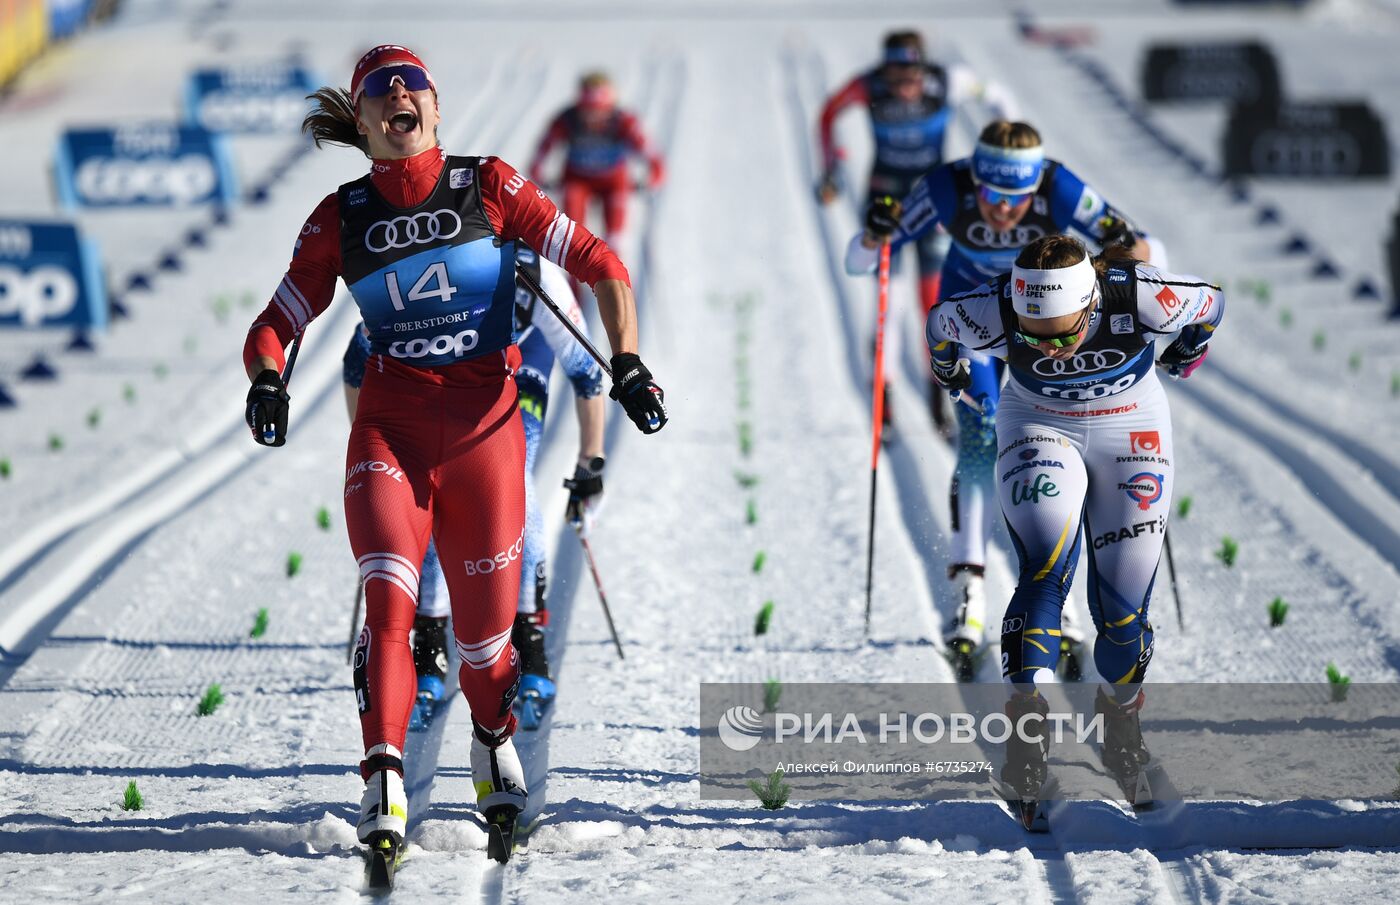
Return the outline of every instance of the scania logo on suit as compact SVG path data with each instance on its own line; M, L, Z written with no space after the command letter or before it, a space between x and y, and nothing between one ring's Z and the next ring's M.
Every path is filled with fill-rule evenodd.
M1080 352L1069 358L1060 360L1044 357L1037 360L1031 369L1038 375L1044 377L1056 377L1077 375L1111 369L1124 363L1128 357L1125 352L1115 349L1106 349Z
M375 222L367 230L365 236L365 246L370 252L381 253L391 249L407 248L415 244L424 244L443 239L449 239L456 236L462 228L462 222L458 214L450 209L441 209L433 212L422 212Z
M1034 225L1021 225L1008 230L997 231L984 222L979 221L968 227L966 236L969 243L982 248L999 249L1020 249L1045 235L1044 229Z

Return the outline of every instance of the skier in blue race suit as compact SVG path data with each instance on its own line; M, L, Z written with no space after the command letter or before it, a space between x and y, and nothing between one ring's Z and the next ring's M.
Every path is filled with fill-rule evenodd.
M829 204L840 195L841 165L847 155L836 139L835 125L842 112L853 107L864 107L868 115L874 148L864 205L881 196L904 197L924 174L944 162L945 139L956 112L980 101L997 118L1014 119L1018 116L1014 98L996 82L982 82L968 65L955 62L940 63L927 60L922 36L916 31L900 30L885 35L880 64L857 74L827 99L820 114L819 127L823 171L816 193L821 204ZM940 297L940 273L949 242L941 230L931 230L912 243L917 262L920 326ZM934 422L945 436L952 435L943 393L931 393L930 402ZM883 410L887 429L893 426L891 402L886 394ZM892 265L897 271L900 256L892 256Z
M950 234L953 245L942 267L941 299L962 293L1010 269L1018 253L1035 239L1073 229L1100 244L1130 244L1143 261L1152 255L1147 243L1136 235L1126 218L1065 165L1045 156L1040 135L1030 124L997 120L983 129L972 157L947 163L931 170L902 201L887 196L871 202L865 232L851 239L845 265L851 274L870 272L878 262L879 233L892 234L892 249L918 241L939 226ZM987 355L972 353L972 383L956 407L958 426L958 458L950 489L952 535L948 573L958 611L946 642L961 678L970 680L985 626L985 546L991 524L985 511L994 491L992 480L996 450L996 414L1004 365ZM957 307L947 318L954 328L970 331L965 339L972 344L988 339Z

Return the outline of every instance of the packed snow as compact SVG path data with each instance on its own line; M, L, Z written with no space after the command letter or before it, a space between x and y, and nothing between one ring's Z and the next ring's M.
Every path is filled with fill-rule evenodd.
M1232 305L1206 365L1190 382L1170 384L1181 495L1194 503L1172 526L1184 627L1164 581L1156 594L1153 681L1323 681L1330 663L1359 683L1400 681L1399 323L1391 321L1382 254L1399 180L1312 184L1255 179L1244 201L1217 179L1224 111L1210 105L1148 108L1148 120L1210 165L1200 176L1109 100L1112 87L1136 99L1142 49L1155 39L1260 38L1273 47L1292 95L1360 97L1400 123L1396 4L1321 0L1302 10L1074 0L1032 6L1046 28L1091 26L1096 39L1071 51L1021 40L1013 3L894 2L870 7L822 0L468 4L420 0L410 14L375 3L129 0L116 20L49 50L0 101L4 217L62 218L49 181L53 147L65 125L173 118L194 66L300 57L336 85L367 46L393 40L420 52L441 86L443 144L454 153L494 153L523 168L550 115L570 100L579 72L605 66L668 158L665 188L635 199L621 250L638 292L642 353L665 392L672 423L651 438L611 414L606 508L592 542L627 659L618 660L578 544L561 519L575 445L569 405L554 405L536 476L551 529L551 642L561 693L544 727L517 737L530 774L532 830L508 865L489 863L467 762L470 722L460 696L407 749L411 847L393 894L401 899L541 902L786 901L1368 902L1386 897L1400 875L1400 808L1378 802L1190 803L1140 820L1103 801L1058 804L1049 835L1028 835L993 802L791 802L784 810L699 798L700 682L945 681L947 486L955 455L928 424L923 354L909 269L894 279L890 373L899 436L881 455L873 630L863 635L874 280L844 276L839 257L859 223L853 202L815 207L815 118L826 94L873 59L886 30L919 28L938 58L961 60L1007 87L1058 157L1166 242L1174 270L1223 281ZM0 382L19 402L0 419L0 702L0 900L42 902L127 896L144 901L356 901L365 891L354 826L361 741L346 658L356 577L339 504L347 421L340 395L340 357L357 317L347 293L311 327L293 379L290 442L280 450L254 446L243 424L242 337L282 275L302 219L329 190L365 171L356 151L307 148L286 134L233 138L240 185L268 190L217 225L207 209L80 212L76 220L101 242L109 283L129 310L88 353L67 350L67 334L0 331ZM988 591L994 613L1011 592L1015 565L1003 535L990 552ZM858 176L870 153L864 114L852 111L838 128ZM974 105L958 117L948 156L966 154L987 112ZM38 354L59 372L52 382L19 379ZM1285 627L1270 630L1266 608L1278 596L1292 605ZM194 706L212 683L226 700L206 718ZM1241 544L1233 569L1213 555L1227 534ZM756 637L753 618L772 600L772 629ZM1288 256L1283 245L1301 232L1315 253ZM131 780L145 799L140 811L119 806ZM1381 287L1381 301L1352 298L1361 279ZM1319 255L1337 265L1338 279L1310 276ZM995 644L977 679L998 681ZM248 637L263 607L267 634Z

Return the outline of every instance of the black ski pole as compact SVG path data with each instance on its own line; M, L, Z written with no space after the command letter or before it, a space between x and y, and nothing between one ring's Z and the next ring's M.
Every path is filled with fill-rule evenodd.
M353 661L353 653L359 626L361 605L362 604L364 588L363 581L358 582L354 605L349 642L347 648L347 665L351 665Z
M299 331L294 335L284 369L281 376L284 391L290 380L300 347L303 333ZM263 434L264 442L271 443L275 438L274 432L270 430L264 430Z
M584 550L589 566L615 647L620 659L626 659L617 633L601 581L594 556L587 538L583 534L580 526L575 523L574 528Z
M1179 626L1184 632L1184 619L1178 578L1174 563L1169 531L1164 531L1164 548L1173 590L1173 595L1175 600Z
M527 288L539 298L561 322L573 336L597 362L610 379L613 376L609 365L589 339L559 307L534 278L523 269L517 268L517 275L525 284Z
M292 341L284 370L281 376L284 387L289 383L301 344L303 333L299 331L295 335Z
M865 636L869 638L871 623L875 542L878 463L882 439L885 386L883 351L887 311L890 268L890 246L888 242L881 245L878 275L878 312L875 351L872 410L872 437L871 474L864 625Z

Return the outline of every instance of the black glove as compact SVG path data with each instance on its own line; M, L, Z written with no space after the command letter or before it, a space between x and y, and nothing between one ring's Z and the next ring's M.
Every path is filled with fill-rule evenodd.
M1123 218L1109 214L1102 217L1099 221L1100 232L1101 236L1100 245L1106 249L1115 245L1131 250L1137 243L1138 237L1134 227Z
M609 393L611 398L620 402L629 417L642 432L648 434L658 432L668 420L662 389L654 383L650 372L635 353L620 353L612 357L610 364L613 377L613 385Z
M246 398L246 421L257 443L267 446L279 447L285 445L289 411L289 397L280 374L272 369L264 369L255 378Z
M887 195L873 199L867 210L864 225L867 234L877 240L883 241L889 239L900 225L902 206L899 200Z
M1208 345L1192 346L1180 338L1169 345L1156 362L1167 369L1169 376L1181 379L1188 378L1200 364L1208 352Z
M966 358L956 358L953 362L945 364L936 357L931 357L930 366L934 379L942 387L950 392L957 392L969 389L972 382L970 371L970 360Z
M564 479L563 486L570 491L569 499L566 510L566 521L582 530L586 533L597 513L603 491L603 474L604 458L596 457L587 465L577 464L573 477Z

